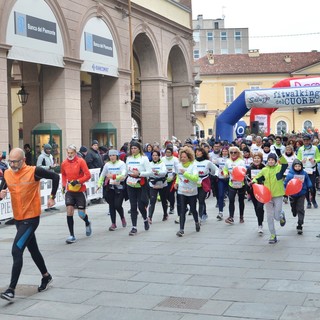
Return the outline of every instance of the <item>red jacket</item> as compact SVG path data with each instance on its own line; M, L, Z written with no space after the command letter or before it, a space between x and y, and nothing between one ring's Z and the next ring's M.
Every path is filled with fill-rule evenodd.
M77 157L79 156L74 156L76 157L72 160L67 159L63 161L61 165L62 185L64 187L69 191L69 183L73 180L77 180L82 184L81 188L76 192L83 192L86 190L86 186L83 184L91 178L91 174L86 163L84 159Z

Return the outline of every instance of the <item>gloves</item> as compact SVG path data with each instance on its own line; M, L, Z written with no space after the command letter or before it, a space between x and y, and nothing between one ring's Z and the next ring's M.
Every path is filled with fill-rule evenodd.
M278 157L280 158L282 156L281 151L281 150L276 148L275 151Z
M73 180L69 183L73 186L80 184L79 180Z

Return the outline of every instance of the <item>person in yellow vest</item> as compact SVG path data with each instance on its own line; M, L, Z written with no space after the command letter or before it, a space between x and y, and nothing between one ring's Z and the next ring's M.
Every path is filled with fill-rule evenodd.
M30 166L26 165L25 160L26 160L24 151L19 148L15 148L10 151L8 162L10 168L5 171L3 179L0 186L0 199L5 199L9 190L17 232L12 247L13 262L10 285L7 290L1 293L1 298L10 301L14 300L15 294L15 289L22 269L23 261L23 252L27 246L32 258L42 275L41 285L37 288L39 292L46 290L54 278L48 273L47 268L42 255L39 250L36 238L35 233L40 221L41 208L40 189L40 178L52 179L52 187L51 194L47 203L47 207L52 207L55 203L55 197L59 183L59 176L57 173L48 171L40 167Z

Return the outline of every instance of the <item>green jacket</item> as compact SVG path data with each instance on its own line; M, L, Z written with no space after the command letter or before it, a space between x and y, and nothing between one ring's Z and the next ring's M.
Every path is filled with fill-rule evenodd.
M252 181L253 183L262 182L270 191L272 195L272 197L276 197L283 196L285 193L283 178L284 173L286 169L289 166L286 160L283 156L278 160L280 160L280 164L276 164L276 165L271 167L271 166L266 165L256 176Z

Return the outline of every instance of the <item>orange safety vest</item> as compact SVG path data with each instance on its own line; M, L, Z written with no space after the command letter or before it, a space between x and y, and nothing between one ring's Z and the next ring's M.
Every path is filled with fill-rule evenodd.
M25 165L17 172L12 171L14 170L9 169L5 171L4 176L6 182L10 193L13 212L14 219L19 220L23 220L38 217L41 213L40 186L40 181L35 181L35 166L29 166Z

